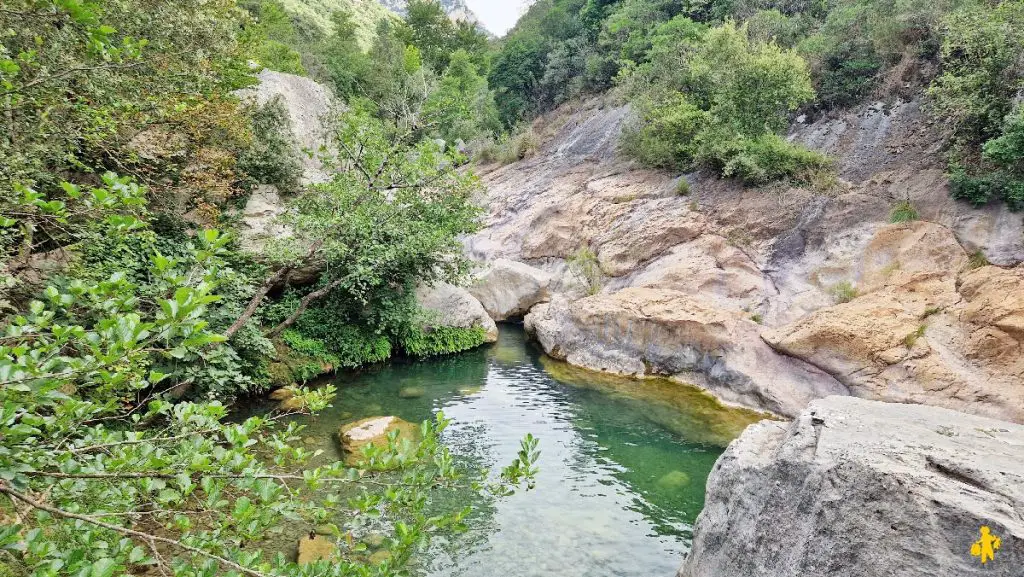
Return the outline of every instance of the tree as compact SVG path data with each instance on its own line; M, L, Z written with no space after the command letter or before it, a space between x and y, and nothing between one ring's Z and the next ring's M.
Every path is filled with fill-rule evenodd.
M438 136L451 144L459 140L468 142L477 138L496 134L501 128L493 93L489 89L486 78L478 74L469 54L464 50L460 50L451 55L451 62L437 88L432 92L424 106L424 116L435 129Z
M442 414L421 428L422 440L414 444L391 436L386 445L363 448L359 466L369 477L338 462L310 469L307 461L316 454L295 446L303 427L279 414L226 423L227 407L220 402L171 404L160 395L160 384L169 376L156 369L163 359L183 358L223 344L227 338L212 331L206 317L218 300L230 238L215 231L204 231L191 249L191 259L180 260L153 253L149 272L157 292L149 297L119 272L99 282L76 280L50 286L6 325L0 339L0 506L11 519L0 531L4 570L36 575L83 574L99 576L138 572L150 567L167 577L203 574L246 575L252 577L306 575L365 575L369 568L354 546L369 516L390 520L389 559L378 569L385 574L399 574L430 532L459 530L468 512L462 508L428 516L422 507L429 489L470 487L437 437L448 423ZM72 225L75 216L88 214L110 234L145 226L139 207L146 190L110 174L106 186L84 190L65 184L77 207L44 206L30 193L20 213L48 215ZM287 522L328 527L337 548L336 558L303 567L254 547ZM492 496L505 495L522 482L532 483L537 455L535 439L526 438L521 455L484 489ZM334 390L330 388L294 391L306 411L324 409ZM344 507L335 489L348 484L363 487ZM401 472L400 477L374 479L374 472Z
M325 42L322 52L322 56L327 75L337 94L346 100L363 95L373 66L371 59L364 51L359 42L356 25L352 20L351 15L343 11L337 11L332 14L334 32Z
M294 311L268 333L274 337L293 324L311 304L337 291L357 302L366 302L374 290L408 290L410 282L454 281L468 270L459 237L476 229L477 209L468 201L479 185L475 177L456 170L455 159L431 140L420 139L375 117L367 108L357 106L342 118L337 138L339 170L331 182L311 188L307 193L295 199L292 210L282 220L295 231L296 239L283 242L278 249L281 267L265 281L244 312L226 333L230 337L251 319L273 287L279 284L291 270L319 261L326 265L319 288L304 297Z

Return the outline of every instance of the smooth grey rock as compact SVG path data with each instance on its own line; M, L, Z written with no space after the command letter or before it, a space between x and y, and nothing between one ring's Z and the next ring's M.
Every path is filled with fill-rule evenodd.
M432 287L420 286L416 292L416 298L422 308L436 316L433 320L437 325L461 328L468 328L481 327L487 331L487 342L496 342L498 337L498 328L479 301L465 289L446 283L440 283Z
M678 577L1020 577L1024 572L1024 427L934 407L880 403L847 397L833 397L813 402L792 424L767 421L751 426L720 458L709 478L706 505L695 526L694 546ZM993 561L984 567L970 552L984 526L1003 541Z
M536 304L547 301L549 297L548 289L552 279L550 274L526 264L505 259L500 259L492 263L489 267L468 290L472 295L478 299L493 320L502 321L524 316Z

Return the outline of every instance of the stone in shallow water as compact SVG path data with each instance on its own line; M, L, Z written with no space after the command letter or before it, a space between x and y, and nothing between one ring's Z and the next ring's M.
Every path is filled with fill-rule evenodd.
M691 480L689 475L682 471L677 470L666 474L657 481L657 485L662 488L669 489L678 489L689 485Z
M426 395L426 389L422 387L404 387L399 392L399 397L405 399L413 399L420 398Z
M336 545L333 540L325 537L313 534L300 540L298 550L298 563L301 565L331 558L336 553L337 549Z
M399 441L406 439L413 443L419 439L419 428L413 424L393 416L373 417L344 425L339 430L339 437L341 441L346 465L351 466L357 466L362 458L362 448L369 444L386 447L388 442L388 435L393 431L398 430Z

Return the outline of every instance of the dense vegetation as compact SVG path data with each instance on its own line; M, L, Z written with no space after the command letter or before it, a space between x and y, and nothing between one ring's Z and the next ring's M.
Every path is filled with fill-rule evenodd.
M636 110L624 150L645 164L680 171L702 168L755 186L783 180L813 186L828 181L829 159L788 142L783 135L795 114L819 115L874 99L926 93L928 109L950 129L950 172L954 196L980 205L997 200L1024 209L1024 4L1018 1L919 0L538 0L507 38L493 42L472 23L453 21L435 1L411 0L401 18L366 0L6 0L0 10L0 454L0 574L108 576L149 570L164 575L400 575L430 532L459 529L466 512L426 513L431 490L482 488L462 476L437 438L445 419L424 425L421 443L367 449L364 468L384 475L344 505L335 491L360 475L337 464L302 471L312 455L292 445L301 428L276 415L229 423L227 406L239 395L302 383L328 371L383 361L400 354L421 358L466 350L483 342L483 330L451 328L419 309L413 290L422 283L463 280L468 270L458 239L478 226L471 200L480 184L464 167L470 156L509 160L527 157L538 145L526 124L569 101L610 90ZM307 187L283 103L242 104L235 92L257 82L251 61L275 70L311 76L327 84L346 105L334 124L330 181ZM289 207L279 223L292 231L254 255L243 251L232 232L249 194L268 185L285 195ZM276 530L317 526L340 538L340 560L302 568L259 547ZM520 457L483 491L500 496L532 475L536 442L527 439ZM372 523L389 533L390 559L375 567L363 556L359 540ZM293 388L297 406L311 412L326 406L333 391ZM579 253L570 268L597 290L592 254ZM917 211L909 205L894 208L893 221L913 220Z
M414 28L388 17L374 43L383 57L371 62L403 71L404 77L363 69L348 96L349 106L334 126L335 178L319 186L302 187L302 164L282 102L244 106L234 92L256 83L253 58L294 72L343 70L343 59L358 56L344 32L345 16L336 16L337 34L306 25L276 2L13 0L0 8L0 402L0 575L110 575L150 573L165 575L385 575L401 573L430 533L460 529L466 511L426 511L431 491L459 488L501 496L532 475L536 442L527 440L522 457L485 485L456 468L437 437L447 421L424 424L420 441L366 449L361 468L387 475L340 499L338 491L361 477L341 464L309 467L310 452L294 446L301 427L277 414L231 423L227 408L236 396L309 379L327 370L387 359L397 351L424 357L466 349L484 340L480 330L440 328L418 308L411 289L421 282L459 279L467 270L456 238L476 227L476 212L467 199L477 188L475 177L457 170L463 156L433 138L469 136L476 128L453 111L472 116L492 102L471 57L455 48L466 32L444 19L445 45L434 49ZM238 208L256 187L271 185L290 197L287 224L293 232L257 257L242 251L232 233ZM337 538L338 559L302 568L259 544L283 529L302 536L315 526ZM312 391L293 387L293 406L309 413L326 407L334 390L328 387ZM388 560L369 562L359 540L370 529L387 533ZM316 271L311 284L297 285L290 274L300 268ZM404 93L374 81L407 83Z
M810 181L828 164L820 156L787 144L779 137L793 114L819 115L874 99L906 98L928 88L928 107L938 120L952 127L951 176L955 196L979 204L1003 199L1014 209L1021 208L1024 149L1020 146L1022 70L1022 4L1018 1L945 0L926 2L911 0L700 0L538 0L501 45L493 60L488 80L498 96L502 121L510 128L579 97L615 88L636 107L640 120L629 135L627 151L648 164L683 169L704 167L757 184L780 178Z

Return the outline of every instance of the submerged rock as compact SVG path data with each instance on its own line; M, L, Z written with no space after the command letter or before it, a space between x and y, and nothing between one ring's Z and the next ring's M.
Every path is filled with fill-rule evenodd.
M524 317L535 304L547 301L549 297L548 289L552 279L550 274L526 264L505 259L500 259L492 263L489 267L468 290L481 304L493 320L500 321Z
M330 559L337 553L337 547L333 539L323 536L314 533L300 540L298 546L298 557L297 561L299 565L310 564L318 561Z
M1024 563L1024 427L935 407L881 403L845 397L833 397L813 402L793 424L765 421L750 427L721 457L709 479L706 505L695 526L694 548L680 572L680 577L889 577L897 576L960 577L972 575L1019 577ZM1002 541L994 559L985 566L971 552L985 527Z
M496 342L498 337L498 330L495 323L478 300L464 288L445 283L440 283L432 287L419 287L416 291L416 298L422 308L436 315L436 324L443 326L468 329L478 327L483 328L487 333L487 342Z
M413 399L420 398L426 395L426 389L423 387L406 387L399 390L398 396L403 399Z
M680 489L689 485L691 481L690 477L686 472L676 470L666 474L657 481L657 485L661 488L666 489Z
M288 388L283 388L277 389L271 392L268 399L275 401L284 401L292 398L296 395L294 389Z
M399 441L406 440L413 442L419 440L419 428L413 424L393 416L373 417L341 426L338 434L343 448L345 463L350 466L357 466L362 458L362 450L366 445L373 444L377 446L386 447L388 442L388 435L393 431L398 431Z

